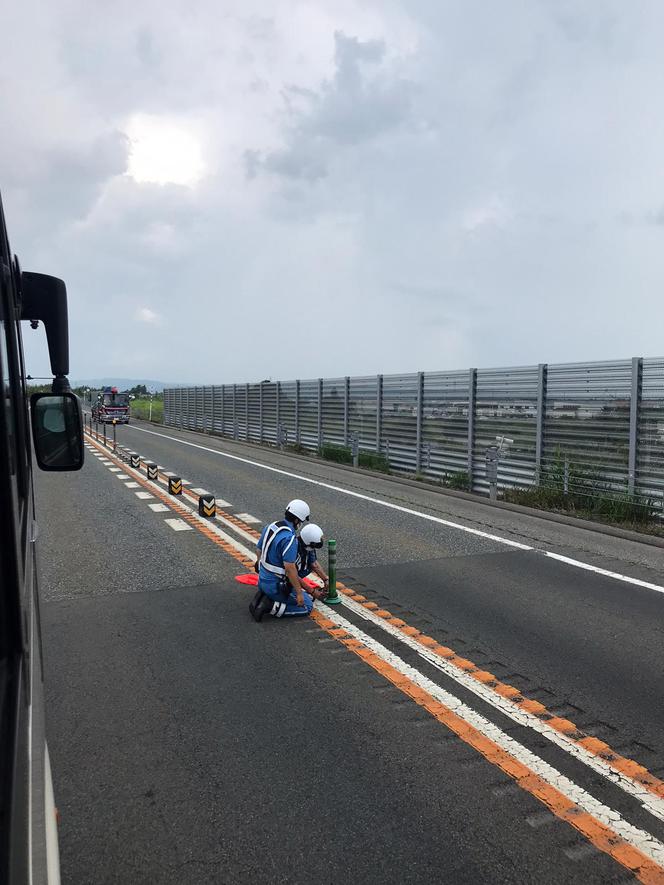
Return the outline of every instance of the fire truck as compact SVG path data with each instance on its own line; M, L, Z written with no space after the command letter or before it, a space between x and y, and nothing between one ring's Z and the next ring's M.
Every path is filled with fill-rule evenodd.
M129 398L127 394L119 393L117 387L105 387L102 392L98 394L97 402L92 408L92 420L101 423L117 423L128 424L130 415L129 402Z

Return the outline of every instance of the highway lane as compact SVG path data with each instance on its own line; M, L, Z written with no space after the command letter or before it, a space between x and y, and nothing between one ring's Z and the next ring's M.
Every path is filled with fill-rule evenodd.
M254 461L500 536L505 540L534 546L664 586L664 550L504 511L316 463L227 441L165 430L147 434L131 426L119 429L120 438L171 470L229 500L233 514L247 511L262 523L275 517L275 503L296 495L309 501L314 516L337 541L341 576L421 629L434 629L438 637L501 677L509 676L518 688L566 715L597 737L622 747L643 764L664 774L664 704L660 703L664 679L664 594L638 587L454 529L246 463ZM204 448L218 448L247 460L226 459ZM203 448L179 444L178 438Z
M196 530L175 532L164 520L177 515L147 509L161 500L135 497L145 487L127 488L121 469L92 457L80 477L41 476L38 490L43 522L44 617L55 778L63 818L62 839L66 881L338 881L351 875L354 881L416 881L443 876L451 881L622 881L627 870L595 848L497 769L312 622L253 624L246 611L247 593L231 579L243 568ZM392 592L385 592L385 574L363 593L381 595L417 625L434 632L437 624L409 587L409 560L392 522L375 528L376 516L341 506L329 490L305 497L331 520L345 512L357 539L355 569L385 568L382 550L391 555L386 572L402 568ZM237 465L223 473L223 489L233 511L267 519L291 487L271 486L265 470L246 478ZM444 534L445 551L428 571L450 568L457 560L492 561L490 572L504 569L519 554L499 552L491 541L465 538L455 549L453 532ZM169 450L134 444L165 466L218 493L219 466L204 467L201 454L186 464L178 444L159 440ZM661 827L615 789L593 777L599 796L662 839ZM547 748L551 761L579 775L578 766ZM381 635L383 643L413 661L397 640ZM398 516L408 538L420 535L417 521L411 525ZM344 610L344 614L375 637L380 632ZM436 534L423 538L422 550L438 544ZM441 675L419 663L420 669L449 687ZM374 536L360 534L373 517ZM517 730L535 748L539 743Z

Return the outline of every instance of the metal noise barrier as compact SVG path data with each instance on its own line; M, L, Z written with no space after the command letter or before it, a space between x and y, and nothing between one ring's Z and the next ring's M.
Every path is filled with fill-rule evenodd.
M203 430L226 437L277 446L294 444L309 452L329 449L347 463L426 478L450 487L488 494L494 484L498 493L537 486L565 493L563 474L569 472L568 492L590 497L627 496L648 510L654 507L664 519L664 357L491 368L390 375L326 378L166 389L164 393L164 424L184 430ZM510 450L499 459L496 479L485 453L505 435L513 440Z
M130 452L130 466L137 469L140 468L140 458L138 454L134 452Z
M168 478L168 488L169 494L174 495L181 495L183 488L181 477L173 476Z
M157 464L153 462L149 462L146 466L147 478L150 480L157 481L158 475L158 468Z

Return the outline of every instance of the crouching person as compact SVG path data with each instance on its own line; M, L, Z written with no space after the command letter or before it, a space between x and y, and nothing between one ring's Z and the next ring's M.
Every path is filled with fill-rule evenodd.
M298 559L301 553L297 530L308 520L310 511L305 501L295 500L288 504L283 520L272 523L264 528L257 543L259 554L257 568L259 576L258 591L249 607L253 617L258 623L266 613L278 617L309 614L313 607L313 598L303 589L298 572Z

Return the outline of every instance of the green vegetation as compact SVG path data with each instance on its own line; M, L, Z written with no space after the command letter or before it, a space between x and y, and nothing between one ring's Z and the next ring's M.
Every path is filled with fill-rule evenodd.
M324 443L320 448L319 453L322 458L339 463L346 464L352 464L352 453L350 448L338 445Z
M130 401L130 416L149 420L150 410L150 399L141 397ZM157 395L152 399L152 422L161 424L163 421L163 396Z
M470 484L468 472L463 471L445 474L442 481L443 486L450 489L465 491L470 491Z
M319 451L320 457L337 463L348 464L353 464L352 450L348 447L332 444L324 444ZM365 450L359 450L359 466L367 469L374 470L385 473L389 473L389 465L385 456L379 453Z
M364 451L360 450L359 455L359 466L364 468L388 474L390 472L389 463L386 457L382 454L376 452Z
M503 499L509 502L551 511L563 512L584 518L607 522L633 525L637 527L653 523L660 509L652 499L639 497L619 489L598 471L570 461L558 450L552 462L544 466L541 472L539 484L530 487L504 490Z

